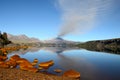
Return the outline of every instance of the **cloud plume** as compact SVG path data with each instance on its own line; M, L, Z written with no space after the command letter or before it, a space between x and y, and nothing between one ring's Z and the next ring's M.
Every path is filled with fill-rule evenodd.
M58 0L58 5L61 10L62 14L62 21L63 21L58 34L59 37L66 36L64 35L77 33L81 34L93 28L94 26L94 24L97 19L96 19L98 15L102 14L106 14L105 13L110 7L112 0Z

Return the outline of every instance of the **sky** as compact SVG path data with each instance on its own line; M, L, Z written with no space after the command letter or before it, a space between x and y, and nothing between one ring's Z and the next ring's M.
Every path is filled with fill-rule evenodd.
M16 35L24 34L30 37L35 37L41 39L39 40L43 40L50 39L56 37L63 32L64 32L67 30L69 32L62 36L61 37L67 40L80 41L98 40L116 38L120 38L120 0L106 0L105 5L100 4L100 6L101 10L95 7L98 7L96 6L88 6L86 7L90 7L89 9L85 7L87 6L86 5L82 5L82 6L78 3L81 2L81 4L83 0L66 0L70 2L65 2L65 0L5 0L0 0L0 31L2 32L6 32L11 34ZM78 22L81 27L77 26L77 28L72 31L72 29L70 28L74 28L74 23L70 21ZM67 25L66 24L71 25L69 26L73 25L72 27L67 26L67 27L62 25ZM88 25L86 26L81 23L82 21L86 24ZM84 4L87 4L88 0L85 0ZM80 18L84 16L88 18L82 19ZM81 29L84 29L85 31L82 33ZM70 3L73 3L72 1L77 1L76 2L74 2L74 5ZM74 15L77 15L77 19L74 17ZM89 27L90 25L90 29L88 30L85 30ZM90 0L94 2L94 4L96 0ZM106 3L110 3L109 6L107 5L106 4ZM69 13L73 13L74 11L74 14L67 14ZM104 0L100 0L102 4L102 2ZM69 4L68 6L64 6L67 4ZM92 12L88 10L92 9ZM90 14L91 17L87 16ZM88 22L85 22L87 19ZM80 5L80 6L76 6L76 5ZM83 10L83 14L82 12Z

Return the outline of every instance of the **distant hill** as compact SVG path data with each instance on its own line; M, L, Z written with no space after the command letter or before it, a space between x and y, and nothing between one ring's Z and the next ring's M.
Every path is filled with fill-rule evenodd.
M77 45L78 47L83 48L88 50L97 51L102 51L106 52L119 53L120 55L120 38L116 38L112 39L100 40L91 41L85 42Z
M29 43L40 42L40 40L38 39L33 37L31 38L23 34L21 35L16 35L8 34L8 39L15 43Z

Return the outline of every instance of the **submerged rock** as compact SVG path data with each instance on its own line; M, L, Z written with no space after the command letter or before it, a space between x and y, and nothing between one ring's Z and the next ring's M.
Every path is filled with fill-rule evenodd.
M42 67L38 67L39 71L40 70L44 69Z
M54 73L55 72L59 73L63 71L60 69L54 69Z

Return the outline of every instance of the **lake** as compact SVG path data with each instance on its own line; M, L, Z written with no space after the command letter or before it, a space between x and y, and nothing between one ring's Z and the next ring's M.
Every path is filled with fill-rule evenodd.
M40 48L35 48L24 50L16 51L9 54L8 53L8 57L12 56L12 55L16 54L20 55L20 57L28 59L31 63L36 57L39 61L40 62L38 63L43 62L50 60L54 60L55 64L51 67L49 68L47 72L50 73L54 74L59 75L63 74L63 72L70 69L73 69L79 72L80 72L81 76L80 80L120 80L120 55L116 54L114 54L103 52L90 51L83 49L74 48L66 47L42 47ZM61 73L58 73L54 72L54 69L56 69L56 67L64 71Z

